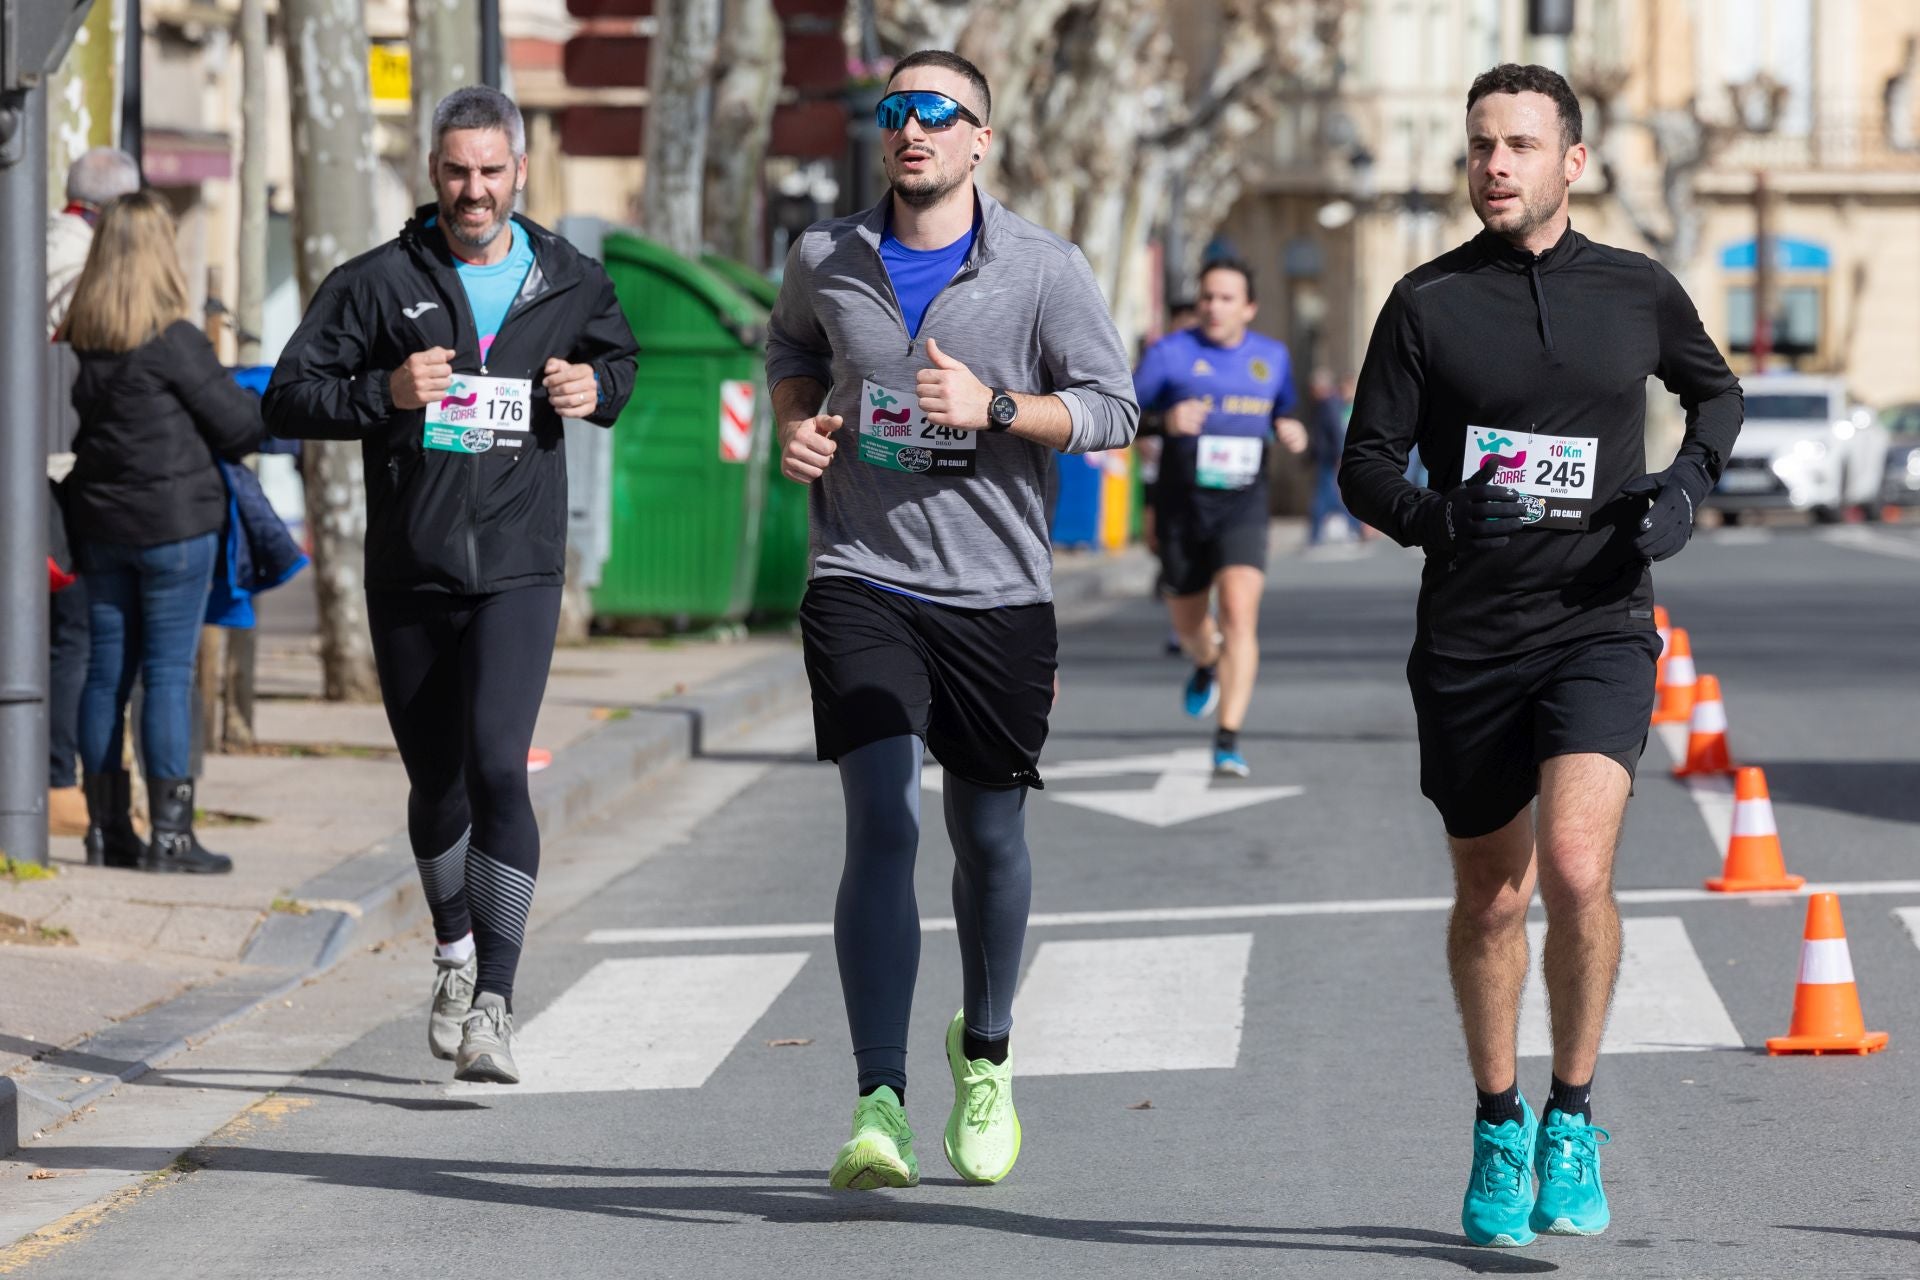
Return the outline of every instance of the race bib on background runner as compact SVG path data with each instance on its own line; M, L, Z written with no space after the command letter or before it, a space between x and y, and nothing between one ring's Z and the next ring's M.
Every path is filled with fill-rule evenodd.
M496 447L521 448L521 436L531 429L531 379L495 378L456 374L443 397L427 406L423 442L425 449L471 454L485 453Z
M1218 490L1235 490L1247 488L1259 477L1264 456L1264 440L1255 437L1202 435L1198 440L1196 480L1199 487Z
M1472 479L1489 459L1497 459L1499 466L1490 482L1517 490L1526 509L1521 519L1527 524L1548 528L1586 530L1593 502L1598 458L1597 438L1565 437L1469 426L1461 479Z
M863 462L897 472L963 477L975 474L978 432L929 424L914 394L891 390L867 378L863 380L858 418L858 455Z

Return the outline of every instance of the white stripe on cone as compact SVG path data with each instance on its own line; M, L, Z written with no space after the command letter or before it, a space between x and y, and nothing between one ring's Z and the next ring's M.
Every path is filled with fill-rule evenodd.
M1855 980L1846 938L1804 940L1799 979L1800 984L1852 984Z
M1675 687L1689 686L1698 682L1693 658L1689 655L1676 655L1668 659L1667 676L1667 685Z
M1708 733L1712 734L1725 733L1728 727L1724 704L1720 699L1709 701L1696 701L1692 711L1690 731L1694 734Z
M1774 836L1778 833L1773 811L1768 800L1757 799L1738 801L1735 806L1730 835L1737 837L1757 837Z

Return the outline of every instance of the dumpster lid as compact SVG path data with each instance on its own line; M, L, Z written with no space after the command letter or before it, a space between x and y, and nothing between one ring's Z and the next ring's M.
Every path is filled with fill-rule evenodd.
M778 283L745 263L713 253L706 253L701 258L701 264L726 281L754 302L770 311L777 300L779 289Z
M609 231L601 244L606 262L620 261L665 276L708 305L719 320L743 346L757 347L765 344L768 313L709 268L678 255L660 243L628 231Z

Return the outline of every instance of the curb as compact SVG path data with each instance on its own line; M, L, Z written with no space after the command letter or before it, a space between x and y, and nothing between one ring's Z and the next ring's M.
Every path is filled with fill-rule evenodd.
M419 885L408 838L403 831L300 885L292 896L313 908L305 915L273 914L256 930L240 960L248 970L196 988L0 1078L0 1158L10 1156L41 1131L58 1125L211 1033L303 985L338 963L353 945L370 945L414 926L421 918ZM627 719L610 722L557 754L553 765L533 779L532 797L537 823L550 839L605 810L637 786L768 717L804 703L809 689L798 652L769 658L693 693L635 709Z
M272 914L259 926L241 958L247 970L191 990L0 1078L0 1159L10 1156L41 1131L57 1126L201 1039L274 999L280 999L337 964L353 945L370 945L412 928L422 917L419 882L405 831L303 883L291 896L311 908L306 915ZM798 652L772 657L692 693L633 710L627 719L608 723L557 754L553 765L533 778L532 799L537 821L549 839L604 811L635 787L769 717L805 703L809 684ZM1056 609L1070 609L1107 599L1145 596L1154 578L1153 560L1138 549L1085 561L1053 581Z

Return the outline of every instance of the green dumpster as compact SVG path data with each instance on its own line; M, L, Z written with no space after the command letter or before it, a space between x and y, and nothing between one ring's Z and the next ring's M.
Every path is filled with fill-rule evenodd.
M610 551L593 598L596 615L614 618L660 618L679 626L742 620L753 603L771 436L771 410L764 388L764 346L767 311L709 270L637 235L612 231L603 241L604 262L640 349L634 393L613 430Z
M810 564L808 509L808 487L781 476L778 443L768 449L768 472L761 526L760 558L752 598L752 614L763 618L790 617L797 613L806 585ZM761 273L737 261L709 253L701 263L770 313L777 299L779 286Z

